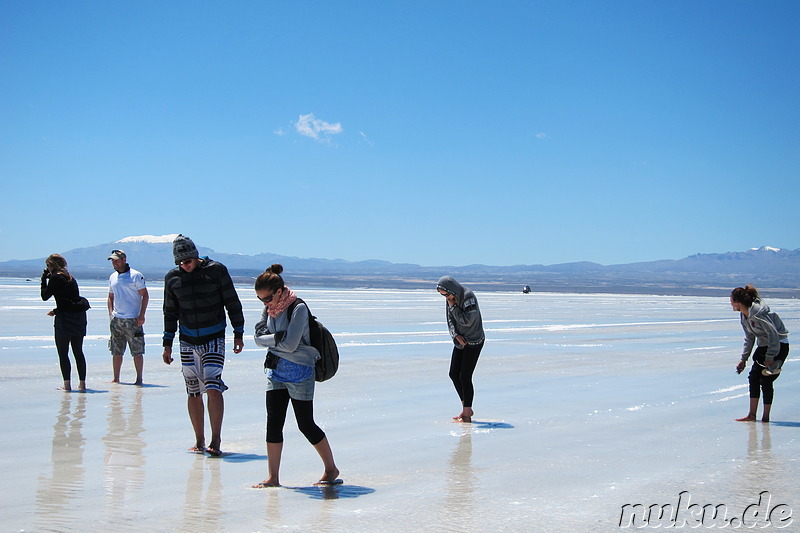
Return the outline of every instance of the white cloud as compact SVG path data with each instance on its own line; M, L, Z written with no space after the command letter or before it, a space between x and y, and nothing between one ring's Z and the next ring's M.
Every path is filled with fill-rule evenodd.
M273 133L278 136L284 136L286 133L283 128L279 128L275 130L274 131Z
M540 132L536 134L536 138L539 139L548 139L550 138L549 135L543 132Z
M300 115L295 127L296 131L300 134L316 140L323 140L327 139L332 135L340 134L344 131L341 123L330 123L315 117L313 113Z

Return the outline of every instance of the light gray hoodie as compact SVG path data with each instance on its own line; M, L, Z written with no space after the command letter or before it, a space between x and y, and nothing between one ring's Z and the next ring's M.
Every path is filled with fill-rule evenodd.
M256 345L267 348L271 352L278 356L300 365L314 367L316 360L320 358L320 354L310 343L310 335L308 321L309 312L305 303L298 303L294 308L290 321L286 309L274 318L268 315L268 309L264 308L261 319L255 326L255 341Z
M446 303L446 315L449 332L457 348L464 349L455 339L458 335L462 335L469 345L475 345L484 342L485 336L482 324L482 319L477 299L471 290L467 289L450 276L444 276L438 281L437 288L456 296L456 305L451 307Z
M788 332L779 316L769 310L768 305L758 300L751 305L747 316L740 314L740 320L745 336L742 359L746 361L750 356L757 339L759 346L768 346L765 359L774 359L778 355L780 342L787 342Z

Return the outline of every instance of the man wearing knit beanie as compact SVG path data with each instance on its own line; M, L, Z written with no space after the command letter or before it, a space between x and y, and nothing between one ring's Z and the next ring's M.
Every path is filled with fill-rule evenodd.
M172 350L175 334L179 331L181 366L189 397L187 404L191 422L195 433L195 444L189 451L218 457L222 455L220 448L224 403L222 393L228 388L221 379L225 358L226 309L234 332L234 353L239 354L243 348L244 319L242 306L226 267L220 263L206 258L199 258L198 250L190 238L179 234L173 242L173 253L176 266L165 277L163 312L164 316L163 359L168 366L173 361ZM206 449L205 436L203 393L208 396L208 410L211 429L211 441Z
M192 240L188 237L179 234L173 241L173 252L175 263L178 266L183 260L188 259L199 258L198 250Z

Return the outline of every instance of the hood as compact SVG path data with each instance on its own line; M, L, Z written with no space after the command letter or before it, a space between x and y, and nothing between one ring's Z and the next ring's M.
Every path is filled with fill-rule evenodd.
M464 300L464 296L465 288L451 276L442 276L437 283L437 288L445 291L455 296L458 303L462 303Z
M755 300L749 309L748 317L769 315L770 311L769 306L760 300Z

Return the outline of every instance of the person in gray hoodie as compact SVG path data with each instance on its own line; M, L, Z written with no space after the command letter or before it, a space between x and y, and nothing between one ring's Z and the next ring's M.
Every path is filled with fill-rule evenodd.
M474 391L472 377L485 340L481 314L477 299L472 291L463 286L450 276L444 276L439 279L437 286L437 291L446 298L446 318L449 332L454 343L449 374L462 403L462 412L452 419L461 422L471 422L474 415L473 407Z
M753 355L753 363L749 376L750 408L747 416L737 419L737 421L755 421L757 412L760 394L763 392L764 405L762 422L769 422L774 395L773 383L779 377L782 365L789 353L788 332L779 316L770 310L769 306L762 302L756 289L751 285L733 289L730 298L732 309L740 313L740 321L745 334L742 356L736 368L737 373L742 373L756 341L758 345Z

